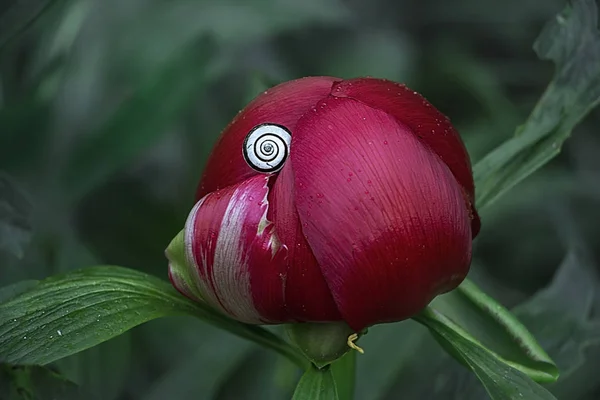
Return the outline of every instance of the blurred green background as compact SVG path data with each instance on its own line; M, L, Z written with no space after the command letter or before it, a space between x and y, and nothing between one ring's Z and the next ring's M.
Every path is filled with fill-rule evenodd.
M345 78L368 75L405 82L450 116L466 142L474 162L510 136L528 114L552 76L552 63L538 61L531 47L543 24L564 7L564 0L462 0L300 0L11 0L0 2L0 286L26 279L37 279L76 268L100 264L123 264L167 279L164 248L183 225L207 156L220 131L251 98L275 83L308 75L332 75ZM596 261L600 255L600 161L599 112L594 112L577 129L560 156L482 213L483 229L476 242L471 278L518 314L561 368L562 378L548 388L560 399L600 399L600 288ZM151 322L97 347L55 363L52 368L82 387L88 399L289 399L300 372L277 355L191 318L172 318ZM358 357L356 399L486 399L485 393L475 377L447 356L420 325L408 322L374 327L361 342L367 354ZM51 390L44 378L34 376L32 381L50 397Z

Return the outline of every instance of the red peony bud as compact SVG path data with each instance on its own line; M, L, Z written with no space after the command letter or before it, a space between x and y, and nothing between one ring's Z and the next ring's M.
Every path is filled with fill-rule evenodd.
M474 204L474 187L469 157L458 134L447 118L417 93L400 84L373 78L344 80L328 77L312 77L284 83L255 98L225 129L211 155L198 190L198 201L190 214L184 230L168 251L171 281L184 295L207 303L235 319L248 323L271 324L294 322L346 322L356 333L373 324L403 320L417 314L437 295L456 288L467 275L471 258L472 238L478 234L480 223ZM176 245L185 250L185 256L176 254Z

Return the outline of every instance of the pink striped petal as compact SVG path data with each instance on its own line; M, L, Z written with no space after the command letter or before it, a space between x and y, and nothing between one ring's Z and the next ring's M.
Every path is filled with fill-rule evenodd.
M192 269L194 288L176 286L185 294L196 292L201 293L201 298L215 308L237 320L248 323L281 323L286 321L284 302L285 273L287 248L281 244L275 233L273 224L267 219L269 183L269 176L258 175L240 183L209 194L199 200L192 210L186 223L184 239L188 266Z
M467 274L471 255L471 232L469 211L463 196L463 190L446 164L407 127L388 114L352 99L331 96L318 104L314 112L306 114L299 122L292 140L291 164L295 177L296 203L303 230L341 313L348 324L356 330L378 323L402 320L410 317L427 305L434 296L457 286Z

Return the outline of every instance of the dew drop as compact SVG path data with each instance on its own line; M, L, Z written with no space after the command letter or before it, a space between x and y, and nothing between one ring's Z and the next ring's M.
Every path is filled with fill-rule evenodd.
M62 336L62 334L61 330L57 330L57 334L60 336Z
M351 182L352 180L352 178L347 178L347 182Z
M388 145L388 141L386 139L383 143L384 145Z

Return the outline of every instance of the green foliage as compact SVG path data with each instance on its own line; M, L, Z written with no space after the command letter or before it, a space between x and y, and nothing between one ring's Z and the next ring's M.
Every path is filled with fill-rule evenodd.
M439 297L429 306L424 315L416 319L431 328L435 334L442 335L439 331L433 327L428 317L434 316L437 323L446 323L445 329L449 330L462 339L487 350L500 362L506 363L537 381L542 382L554 382L558 377L559 373L555 364L527 330L508 310L484 293L472 282L465 280L458 289ZM469 363L457 354L458 360ZM442 345L449 344L442 339ZM450 349L454 347L450 342Z
M526 302L513 309L515 315L534 333L556 362L561 372L561 379L550 388L558 398L578 397L584 395L594 387L600 353L600 317L593 315L594 296L600 285L595 267L580 247L568 254L548 287L538 292Z
M600 356L600 290L594 258L599 258L598 211L597 113L590 112L598 100L599 55L596 6L593 0L575 0L554 19L564 0L526 0L514 4L472 0L454 4L436 0L407 4L390 0L369 2L260 0L220 2L176 0L70 1L13 1L0 6L0 167L14 178L0 177L0 287L0 328L0 361L49 363L47 367L3 365L0 375L0 398L86 398L271 399L290 398L305 366L296 352L280 339L280 330L245 327L185 300L156 275L167 277L163 250L185 219L202 166L220 130L252 96L279 81L307 75L374 75L407 82L450 116L463 135L474 160L487 153L475 167L478 206L483 210L483 229L475 245L472 281L499 300L495 303L469 284L433 302L427 324L467 369L438 347L426 328L411 321L374 327L359 341L367 354L349 353L326 370L308 370L295 395L324 395L336 386L339 399L454 398L469 400L508 398L547 398L549 393L531 380L550 381L556 379L555 361L561 374L557 382L543 385L557 398L592 400L600 396L597 374ZM141 271L118 269L114 280L104 269L68 270L99 264L129 265ZM549 64L536 60L530 45L542 22L552 18L535 44L536 54L555 63L553 79ZM177 317L155 320L119 336L127 329L160 315L194 314L210 324ZM512 139L505 135L529 112L542 91L541 99ZM529 180L523 179L558 155L562 146L568 150ZM37 280L59 272L65 280ZM277 351L260 351L244 338ZM563 143L579 123L574 140ZM505 310L512 309L521 322L516 321ZM565 250L569 255L555 272ZM517 183L519 188L498 199ZM559 215L572 209L567 219Z
M65 169L64 183L68 191L76 198L101 184L108 176L138 154L157 142L168 129L174 120L178 119L190 106L192 99L205 85L205 70L213 52L207 40L184 47L161 69L131 90L116 112L107 119L95 132L91 132L88 136L75 150L71 159L66 162Z
M49 278L19 295L0 305L0 360L7 363L43 365L91 347L123 333L140 324L156 318L177 315L192 315L258 343L275 349L303 366L303 360L293 349L277 336L262 328L239 323L217 313L206 306L192 302L176 292L168 282L127 268L106 266L85 269Z
M338 395L334 378L330 367L328 366L321 369L314 367L308 369L301 378L299 382L292 398L294 400L338 400Z
M354 393L356 370L356 363L357 351L351 351L335 362L331 364L331 368L337 390L338 396L340 400L350 400L354 398Z
M61 358L93 346L122 333L143 322L156 318L173 314L193 314L193 306L180 297L164 282L144 274L117 267L106 267L78 271L49 278L41 282L34 287L4 303L0 306L1 346L1 358L3 362L22 364L47 364Z
M600 33L598 29L598 11L595 0L575 0L551 21L547 25L535 43L534 47L539 57L554 61L556 70L554 77L525 124L518 128L515 137L503 144L480 161L474 168L474 174L477 190L477 204L480 209L486 207L499 196L538 169L558 154L563 143L570 135L572 130L600 101Z
M453 326L452 322L434 309L429 307L416 319L426 326L443 342L475 373L485 387L492 399L517 399L521 398L534 399L555 399L553 395L532 380L522 372L513 368L486 349Z

